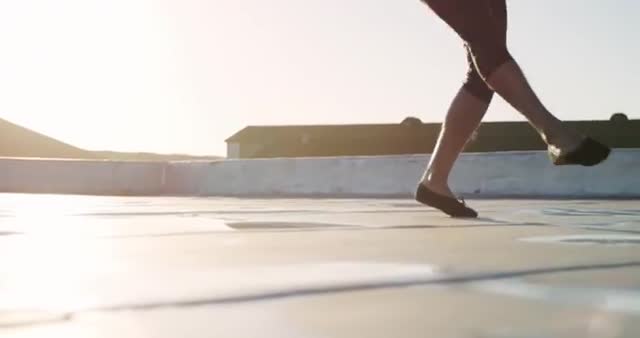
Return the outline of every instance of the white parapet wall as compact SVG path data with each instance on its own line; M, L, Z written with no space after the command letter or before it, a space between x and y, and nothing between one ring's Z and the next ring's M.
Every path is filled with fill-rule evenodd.
M186 195L213 196L247 196L360 197L407 197L411 196L430 156L382 156L378 157L349 157L232 160L205 163L184 162L171 164L167 170L165 192ZM451 175L451 183L453 190L467 197L540 197L640 198L640 149L615 150L606 162L596 167L563 166L558 167L551 164L546 152L511 152L480 154L465 154L460 157Z
M232 160L160 163L94 161L0 159L0 192L51 193L104 195L150 195L272 197L411 197L430 156L379 156L375 157L346 157ZM640 149L615 150L608 161L596 167L556 167L551 164L545 152L513 152L478 154L463 154L456 164L450 179L453 190L466 197L515 197L640 198Z
M0 192L36 193L107 195L158 195L164 192L164 178L166 163L74 160L42 159L6 159L0 159Z

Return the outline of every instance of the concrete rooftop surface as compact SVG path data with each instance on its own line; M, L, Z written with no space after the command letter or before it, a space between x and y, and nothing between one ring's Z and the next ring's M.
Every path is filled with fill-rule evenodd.
M467 202L481 213L477 220L453 219L410 200L344 199L261 199L75 196L0 194L0 337L102 337L107 338L188 337L315 337L472 337L476 338L607 337L640 337L640 200L472 200Z

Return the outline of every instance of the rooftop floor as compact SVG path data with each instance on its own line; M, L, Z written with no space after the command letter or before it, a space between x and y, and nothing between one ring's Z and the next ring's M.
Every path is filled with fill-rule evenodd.
M453 219L408 200L356 200L107 197L0 194L0 337L138 337L449 337L640 337L640 294L640 201L554 200L483 200L467 201L482 214L478 220Z

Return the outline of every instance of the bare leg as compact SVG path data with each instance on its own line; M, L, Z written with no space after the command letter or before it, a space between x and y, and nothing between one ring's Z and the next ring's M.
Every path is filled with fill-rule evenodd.
M577 147L584 137L564 126L561 121L548 111L538 98L526 79L520 68L508 51L506 35L507 29L507 9L505 0L423 0L426 4L452 28L468 44L476 70L489 86L529 120L532 125L539 133L541 137L549 146L550 150L565 152L573 150Z
M563 126L560 120L546 109L530 86L519 66L508 51L506 35L507 27L507 9L505 0L423 0L438 16L457 32L467 45L468 52L472 59L473 79L481 79L482 85L478 86L476 82L464 84L475 93L496 92L527 118L548 145L550 152L556 155L569 154L566 156L554 159L554 163L592 165L599 163L609 154L606 147L596 144L592 144L585 148L580 146L585 137ZM462 202L455 199L447 184L448 177L453 165L472 132L477 128L488 107L490 100L482 101L482 95L476 96L470 94L463 88L455 98L450 107L431 160L416 191L416 200L456 217L476 217L477 213Z
M448 179L454 163L463 149L473 131L477 129L489 106L489 102L484 101L471 94L463 87L462 87L452 102L440 132L439 138L421 182L431 190L442 195L451 197L455 197L448 185Z
M548 111L530 86L525 76L516 62L517 61L508 61L500 66L487 78L487 82L494 90L517 110L527 118L530 123L538 132L544 141L549 145L550 151L563 153L574 150L584 138L582 135L564 126L561 121Z
M486 113L494 94L492 90L478 71L470 44L465 43L465 48L467 55L468 68L467 77L464 84L450 105L437 142L429 163L422 177L421 184L437 194L455 198L448 185L448 179L454 164L474 130L475 131ZM488 16L490 20L487 24L491 26L496 32L493 37L501 43L506 44L507 34L507 20L506 9L503 5L503 0L489 0L481 5L482 10L492 10ZM433 7L436 13L446 12L446 16L452 13L450 0L428 0L424 2ZM462 20L467 21L465 17L458 17L455 22ZM486 0L471 0L480 2Z

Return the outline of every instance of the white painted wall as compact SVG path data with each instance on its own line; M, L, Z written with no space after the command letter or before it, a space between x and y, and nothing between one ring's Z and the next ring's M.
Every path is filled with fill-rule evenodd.
M171 164L166 190L179 193L212 196L264 196L393 197L410 197L428 161L429 156L387 156L383 157L353 157L331 158L234 160L205 164ZM640 197L640 150L615 150L607 162L593 168L577 167L556 167L551 164L545 152L513 152L482 154L463 154L457 162L451 177L452 188L466 197Z
M165 178L165 163L154 163L103 161L28 159L0 159L0 192L85 194L106 195L154 195L161 194Z
M125 195L247 196L364 197L410 197L428 161L429 156L385 156L381 157L350 157L328 158L223 160L208 162L139 163L135 162L0 159L0 192L62 193ZM608 161L596 167L553 167L545 152L518 152L462 155L455 167L451 179L452 189L467 197L640 197L640 149L614 151Z
M228 142L227 145L227 155L226 157L230 159L236 159L240 158L240 144L238 143Z

